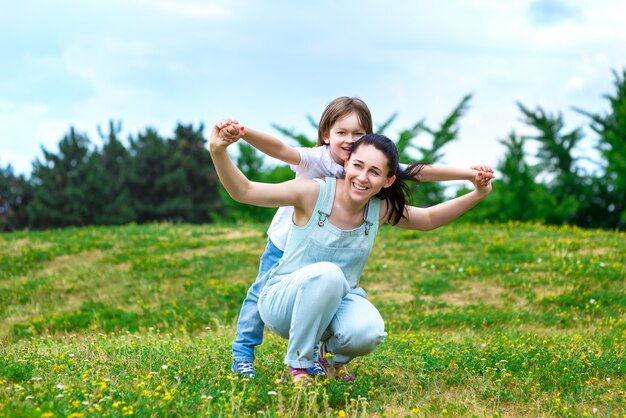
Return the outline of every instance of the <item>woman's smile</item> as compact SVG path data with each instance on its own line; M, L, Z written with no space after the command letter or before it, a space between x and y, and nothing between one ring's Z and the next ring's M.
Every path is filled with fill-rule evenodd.
M353 182L353 184L352 182L354 188L360 191L365 191L369 189L369 188L364 186L360 186L357 184Z

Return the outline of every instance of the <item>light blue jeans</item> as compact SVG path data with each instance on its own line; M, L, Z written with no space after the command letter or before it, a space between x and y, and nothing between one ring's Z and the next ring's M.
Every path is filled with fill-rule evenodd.
M259 300L259 312L269 329L288 340L287 351L284 363L293 368L308 368L313 366L314 343L325 339L329 351L333 354L336 363L345 364L357 356L369 354L385 339L384 322L378 310L367 300L367 296L361 288L351 289L341 268L330 262L316 262L289 274L271 277L261 293Z
M233 359L238 362L242 361L253 362L255 358L254 351L256 346L262 344L263 338L264 324L259 314L257 302L260 294L267 281L269 272L278 264L284 252L277 248L268 237L266 248L259 262L259 273L254 283L250 286L241 308L239 318L237 324L237 337L232 344Z

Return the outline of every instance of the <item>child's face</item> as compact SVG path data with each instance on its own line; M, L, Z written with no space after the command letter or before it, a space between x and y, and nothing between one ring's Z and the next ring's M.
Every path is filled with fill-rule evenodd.
M358 116L354 111L337 120L332 126L328 134L324 135L324 143L329 145L331 155L335 162L342 165L349 156L354 142L366 134L365 130L361 125Z

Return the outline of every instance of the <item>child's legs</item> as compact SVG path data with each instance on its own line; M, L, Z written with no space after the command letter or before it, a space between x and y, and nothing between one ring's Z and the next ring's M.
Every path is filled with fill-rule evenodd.
M384 322L380 314L373 304L367 300L365 292L361 289L355 289L344 297L340 306L329 327L331 335L325 342L329 352L333 354L335 363L340 364L346 364L355 357L371 353L385 338L387 334L384 330Z
M334 264L326 262L320 262L305 267L268 285L263 292L259 300L259 311L267 326L280 336L289 339L285 361L288 366L299 368L313 367L313 348L333 318L344 296L350 289L341 268Z
M260 259L259 272L255 282L251 285L243 302L237 324L237 339L234 340L232 345L233 357L234 361L246 361L253 362L255 357L254 352L255 346L260 345L263 339L264 324L260 317L258 310L257 301L262 289L267 281L269 272L273 267L277 265L284 252L277 248L268 237L268 241L264 252Z

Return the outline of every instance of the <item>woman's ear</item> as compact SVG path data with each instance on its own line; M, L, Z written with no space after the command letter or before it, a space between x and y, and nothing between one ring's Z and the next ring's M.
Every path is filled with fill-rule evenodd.
M390 177L387 182L383 187L386 188L390 187L394 182L396 180L396 176L395 175L391 177Z

